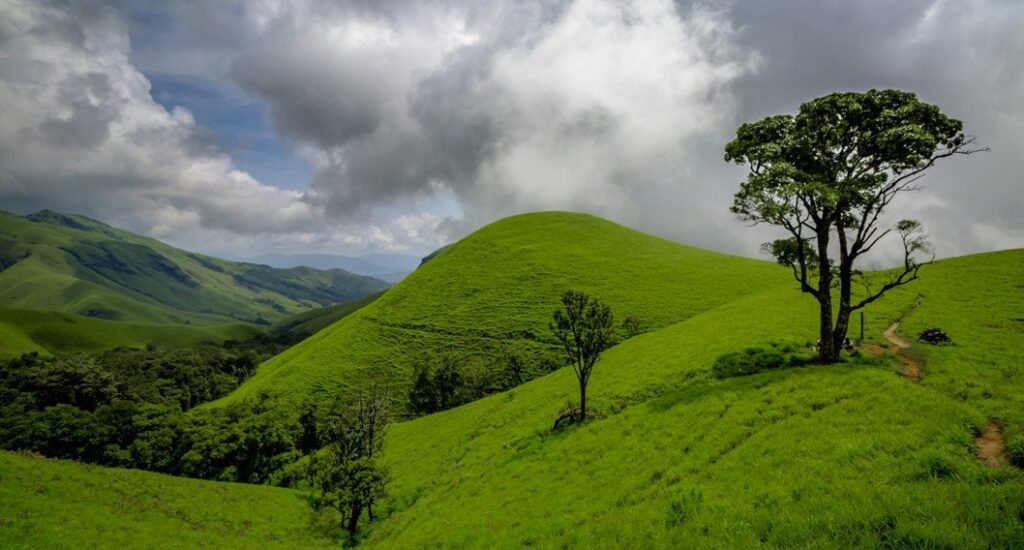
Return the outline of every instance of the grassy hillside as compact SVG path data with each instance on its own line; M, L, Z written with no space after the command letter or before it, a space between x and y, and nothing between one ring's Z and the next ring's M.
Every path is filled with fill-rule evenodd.
M354 300L386 288L387 284L372 278L354 275L340 270L323 271L306 268L276 269L261 265L229 262L176 249L153 239L141 237L85 217L44 211L25 217L0 212L0 306L18 309L72 313L96 318L129 322L210 325L239 321L266 325L289 315L317 307Z
M298 548L338 547L311 526L310 509L302 494L288 490L261 486L200 481L130 470L109 469L0 452L0 547L8 549L51 548Z
M671 324L785 281L789 273L771 263L725 255L665 241L589 215L556 212L521 215L501 220L448 247L370 305L345 318L261 366L253 378L221 402L230 402L264 391L295 399L313 395L333 395L365 371L386 372L404 384L409 368L424 355L457 354L478 362L499 361L502 345L513 340L534 353L553 347L547 324L562 292L571 287L595 294L610 304L619 318L634 314L651 330Z
M1024 547L1024 473L1013 465L987 466L977 458L976 439L994 421L1007 443L1006 453L1024 453L1024 249L945 260L925 268L920 279L868 307L865 345L888 346L882 334L895 320L912 347L900 353L919 362L924 376L916 381L901 376L901 360L893 354L857 354L842 365L791 368L718 380L709 370L720 355L774 343L810 352L816 333L816 302L797 292L788 273L771 264L710 253L661 241L585 215L535 214L497 222L448 249L382 297L264 365L255 382L230 399L264 388L295 399L307 392L333 391L364 368L405 367L420 352L450 349L491 350L509 338L520 337L544 347L546 320L562 288L573 285L603 297L621 314L634 313L655 329L608 350L593 373L589 397L598 417L555 434L550 427L559 409L577 394L573 373L567 367L511 390L445 412L394 425L389 431L382 459L389 471L389 498L374 509L380 518L363 529L363 546L386 548L623 548L741 548L761 546L783 548L1011 548ZM18 484L0 483L0 519L32 517L38 522L0 521L0 542L92 540L122 545L93 527L129 522L146 532L160 532L171 519L122 503L107 513L106 502L130 503L134 484L98 490L76 474L67 474L64 492L81 495L94 490L103 517L57 530L60 519L76 512L43 513L30 476L54 463L23 463ZM207 517L207 490L233 492L237 486L162 478L177 518ZM221 512L227 525L264 521L263 506L230 508ZM301 529L310 524L285 503L271 503L283 508L267 525ZM953 345L931 346L913 341L920 330L933 326L948 331ZM213 520L194 527L186 536L204 537ZM294 546L309 546L310 533L295 532ZM86 469L103 480L126 474Z
M574 395L575 381L568 369L463 407L396 425L389 434L385 455L393 479L387 519L374 526L370 541L389 548L456 547L755 547L825 547L1006 548L1024 545L1024 475L1014 467L985 468L974 456L974 438L987 421L999 420L1011 442L1021 437L1024 426L1024 328L1019 318L1024 308L1024 250L948 260L926 268L920 282L894 294L869 311L868 334L877 341L890 321L902 317L909 340L922 327L939 326L951 333L956 345L940 348L917 343L911 351L925 364L924 379L915 383L898 375L899 365L890 355L859 359L840 366L798 368L722 380L709 377L708 369L719 354L771 342L808 343L815 335L814 303L787 285L717 307L662 330L626 342L608 352L594 373L591 399L606 416L555 435L550 425L561 404Z
M214 326L193 326L120 322L91 318L73 314L0 308L0 359L12 357L31 352L39 352L44 354L100 351L118 347L144 347L150 344L171 348L190 347L204 342L219 343L228 340L246 340L262 333L261 329L249 324L236 323Z
M316 333L372 303L384 293L380 292L352 302L324 307L296 314L275 324L271 327L270 332L277 337L290 342L298 342Z

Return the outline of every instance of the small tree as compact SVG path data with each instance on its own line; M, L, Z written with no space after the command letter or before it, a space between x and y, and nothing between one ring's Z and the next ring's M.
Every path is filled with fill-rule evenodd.
M517 350L506 350L504 356L504 371L506 387L515 387L524 383L525 361L522 355Z
M773 116L740 127L734 140L725 147L725 160L748 166L749 172L734 200L731 210L746 222L771 224L785 230L789 237L765 244L765 250L791 269L801 291L810 294L819 302L820 326L819 362L835 363L846 337L851 313L868 305L892 289L915 280L923 263L914 257L917 252L930 252L917 222L905 219L889 230L878 225L881 215L900 193L916 189L915 183L940 159L977 152L973 139L962 132L962 122L944 115L936 106L919 101L914 94L895 90L872 90L862 93L836 93L802 104L798 114ZM876 289L866 285L866 296L854 303L851 297L854 278L866 282L854 263L894 229L903 237L903 267ZM839 305L834 307L833 292L838 287Z
M609 307L596 298L592 298L582 292L570 290L564 293L561 299L563 309L555 310L550 328L562 345L566 358L573 367L579 384L580 398L579 422L586 418L586 392L591 373L602 352L611 343L613 332L613 316Z
M465 385L460 371L463 367L461 361L453 356L447 355L442 357L439 365L435 368L431 367L429 360L422 362L416 367L412 386L408 396L410 411L415 414L428 414L445 410L459 405L461 401L462 390Z
M353 401L343 404L336 404L325 416L319 435L328 445L326 454L322 456L312 455L310 470L310 484L314 492L313 498L316 508L330 507L338 511L344 519L346 529L354 539L360 517L365 509L370 521L374 519L373 504L385 495L386 472L377 460L390 419L387 396L380 386L373 384Z
M644 332L644 328L643 324L637 316L633 315L628 315L623 319L622 328L627 338L631 338L639 335Z

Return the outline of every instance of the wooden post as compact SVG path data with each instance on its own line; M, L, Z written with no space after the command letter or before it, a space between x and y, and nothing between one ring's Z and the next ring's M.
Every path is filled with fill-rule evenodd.
M862 342L864 341L865 329L865 315L863 311L861 311L860 314L860 341Z

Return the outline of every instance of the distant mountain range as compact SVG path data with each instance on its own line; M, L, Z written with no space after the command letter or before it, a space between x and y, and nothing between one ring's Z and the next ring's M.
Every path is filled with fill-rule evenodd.
M159 241L122 230L83 216L46 210L26 216L0 212L0 308L68 313L107 320L152 324L182 324L209 326L237 322L267 326L298 312L353 301L381 291L391 286L382 280L336 268L327 270L307 267L280 269L254 263L233 262L177 249Z
M370 254L353 257L340 255L320 254L266 254L252 258L236 258L240 260L262 264L278 268L307 267L326 270L333 269L342 269L349 272L377 278L392 283L398 282L418 267L422 259L418 256L403 254Z

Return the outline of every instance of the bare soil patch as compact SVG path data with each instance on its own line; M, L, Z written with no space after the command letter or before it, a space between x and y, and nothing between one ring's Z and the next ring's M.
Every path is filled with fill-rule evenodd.
M982 434L976 438L977 456L981 462L990 467L996 467L1006 465L1007 461L1005 451L1005 442L1001 426L996 421L990 421L986 426Z

